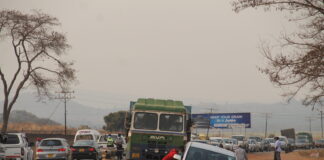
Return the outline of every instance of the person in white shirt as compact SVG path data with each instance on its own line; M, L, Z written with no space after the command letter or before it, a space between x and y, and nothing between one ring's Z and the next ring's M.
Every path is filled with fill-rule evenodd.
M241 146L234 146L234 151L237 158L237 160L248 160L247 154L246 153L244 149L243 150Z
M281 160L280 152L282 151L281 146L281 142L279 141L279 137L274 137L275 141L274 148L275 146L274 159L275 160Z

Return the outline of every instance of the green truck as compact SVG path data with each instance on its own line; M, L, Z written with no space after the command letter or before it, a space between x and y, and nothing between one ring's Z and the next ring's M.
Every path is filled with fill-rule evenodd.
M307 149L314 148L314 142L312 134L307 132L300 132L296 134L296 138L295 143L297 148L305 148Z
M125 121L127 145L126 152L126 159L131 160L160 160L173 148L184 148L185 143L190 140L191 132L190 133L191 121L191 106L184 106L182 101L151 99L139 99L135 102L130 102L130 111L129 111Z

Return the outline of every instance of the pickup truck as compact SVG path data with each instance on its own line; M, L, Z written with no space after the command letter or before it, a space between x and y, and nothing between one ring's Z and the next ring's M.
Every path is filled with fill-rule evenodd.
M31 143L28 143L28 140L25 133L8 133L6 136L6 141L2 143L5 149L5 159L8 160L33 160L33 151L31 147L35 144Z

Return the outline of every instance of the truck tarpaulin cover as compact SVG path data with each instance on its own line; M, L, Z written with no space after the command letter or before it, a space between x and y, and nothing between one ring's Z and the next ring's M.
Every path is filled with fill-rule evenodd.
M216 128L251 128L251 113L206 113L204 114L192 114L192 118L194 123L194 127L201 128L209 128L207 127Z

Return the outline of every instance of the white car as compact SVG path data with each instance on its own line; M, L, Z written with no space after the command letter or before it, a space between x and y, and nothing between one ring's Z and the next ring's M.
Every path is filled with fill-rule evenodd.
M207 144L195 142L190 142L188 143L187 143L185 151L183 155L182 160L224 160L236 160L236 157L234 153L225 149L215 146ZM178 159L181 157L173 157Z
M258 145L256 140L254 139L248 139L249 151L254 152L256 152L260 150L260 146Z
M220 144L223 144L223 138L221 137L210 137L209 140L209 144L216 146L220 146Z
M35 144L31 143L29 143L25 133L9 133L6 135L7 139L4 143L5 151L5 159L18 160L33 160L33 151L31 147Z
M269 141L270 142L271 150L274 150L275 146L274 148L275 141L274 138L266 138L265 140Z
M223 141L223 148L229 150L233 151L234 149L234 144L236 142L237 144L237 140L235 138L235 142L233 140L233 139L228 138L224 138Z

